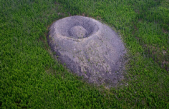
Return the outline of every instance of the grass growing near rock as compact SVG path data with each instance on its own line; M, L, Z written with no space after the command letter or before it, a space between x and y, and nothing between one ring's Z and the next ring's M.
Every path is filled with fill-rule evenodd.
M0 52L0 108L79 108L77 109L84 108L169 108L169 86L168 88L169 80L169 50L168 52L169 44L169 18L168 14L169 10L169 2L166 0L148 0L141 0L138 2L134 0L126 1L128 0L116 0L112 1L104 0L97 0L97 3L93 0L88 1L84 0L37 0L33 1L29 0L1 0L0 5ZM84 15L99 19L110 26L113 26L123 39L129 51L131 59L127 66L128 74L130 79L127 85L123 87L108 89L99 88L82 81L80 77L75 76L65 69L64 66L54 61L50 54L46 38L48 30L47 29L53 21L71 15Z

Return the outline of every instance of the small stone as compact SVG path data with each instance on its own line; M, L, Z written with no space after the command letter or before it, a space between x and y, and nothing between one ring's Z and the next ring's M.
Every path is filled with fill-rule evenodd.
M70 31L70 35L71 35L75 38L83 38L87 36L87 32L86 29L85 29L81 26L75 26L71 28Z

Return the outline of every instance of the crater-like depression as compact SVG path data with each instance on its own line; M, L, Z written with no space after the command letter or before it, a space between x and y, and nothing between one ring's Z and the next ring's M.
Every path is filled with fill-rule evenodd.
M80 16L70 16L72 17L68 17L58 20L53 23L49 29L48 38L47 36L49 46L50 46L52 50L58 58L58 60L74 73L75 73L79 76L83 76L85 80L86 80L90 83L95 83L100 85L103 84L110 86L116 86L124 77L125 61L123 57L125 56L126 52L125 46L124 45L120 37L111 28L104 24L92 18Z
M69 17L65 19L65 18L58 21L57 20L57 24L55 21L55 30L58 34L68 37L78 39L89 37L91 35L97 32L99 28L97 24L90 19L86 17L82 17L72 16L73 17Z

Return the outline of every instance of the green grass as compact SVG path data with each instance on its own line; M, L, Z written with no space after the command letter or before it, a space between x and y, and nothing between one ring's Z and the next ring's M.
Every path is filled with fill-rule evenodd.
M169 0L96 0L19 0L1 0L0 3L0 108L4 109L7 108L27 108L44 109L48 108L51 109L55 108L78 109L84 108L88 109L101 108L155 108L164 109L169 108L169 49ZM88 84L80 78L66 70L64 66L55 61L50 53L50 48L48 45L46 38L48 32L48 28L55 20L72 15L83 15L92 17L105 23L112 27L117 32L121 35L129 54L130 60L127 65L127 75L130 79L126 82L129 84L122 87L113 88L109 90L102 87L97 87L92 84Z

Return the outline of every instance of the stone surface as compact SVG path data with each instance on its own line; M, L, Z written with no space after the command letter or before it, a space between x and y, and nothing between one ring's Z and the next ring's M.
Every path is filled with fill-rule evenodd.
M73 38L77 38L77 39L81 38L85 38L87 35L87 30L85 29L81 26L75 26L71 28L69 32L69 33Z
M124 65L124 61L123 57L126 53L126 51L123 43L120 38L111 28L104 24L94 19L88 17L78 16L70 16L72 17L67 17L59 20L53 23L49 29L48 42L53 52L55 52L58 57L58 60L63 64L65 63L67 68L68 68L73 72L80 76L83 76L85 80L86 80L90 83L96 83L100 85L105 83L106 84L110 86L116 86L119 81L124 78L122 70L125 68Z

